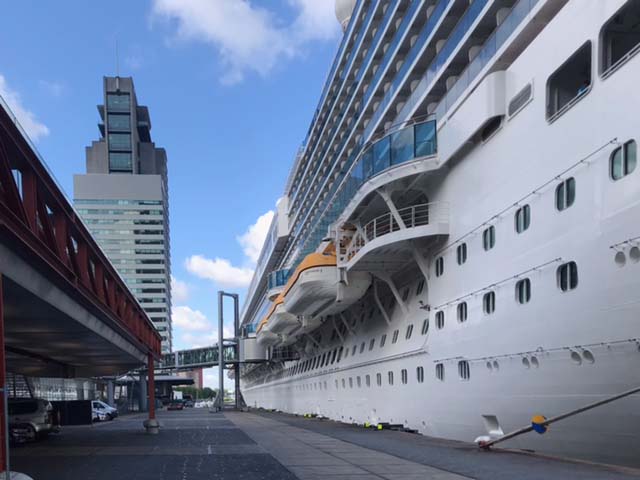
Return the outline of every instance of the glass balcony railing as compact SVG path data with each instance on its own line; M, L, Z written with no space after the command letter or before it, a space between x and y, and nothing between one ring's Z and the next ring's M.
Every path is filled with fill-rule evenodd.
M481 50L474 59L460 75L453 87L451 88L437 106L435 113L437 119L441 120L447 112L454 104L488 63L493 59L500 48L504 45L506 41L533 9L540 0L520 0L513 8L509 14L484 44Z
M371 60L373 55L378 49L378 44L386 30L396 10L398 1L396 0L393 5L389 6L383 20L380 24L374 37L370 44L366 57L361 63L361 67L351 85L347 87L348 90L347 95L351 100L344 105L341 111L337 114L340 119L342 119L356 97L354 93L359 87L361 81L364 75L368 70L368 65ZM360 50L363 35L365 31L364 26L359 34L358 39L353 43L358 46L353 48L351 54L344 72L345 79L356 57ZM316 155L322 159L319 163L313 175L317 174L332 143L331 141L327 143L323 150L319 152L315 150L321 142L317 141L314 148L309 154L310 158ZM296 188L291 197L292 205L296 205L299 197L304 198L307 194L311 186L315 182L311 181L304 190L304 194L301 194L300 185ZM344 126L342 121L336 121L326 138L334 139L338 129L344 130ZM405 20L396 33L396 38L402 37L407 28L411 16L406 16ZM367 25L375 12L375 2L372 2L365 21L362 25ZM329 113L325 119L325 123L332 115L335 104L335 98L339 98L339 93L335 97ZM377 72L386 71L386 66L383 62ZM422 2L414 2L411 11L416 9ZM353 123L349 123L348 128L353 127ZM385 57L388 63L390 57ZM320 131L324 131L324 124Z
M345 146L351 138L352 128L361 117L365 107L371 99L373 94L378 88L378 84L387 68L396 56L398 48L404 39L414 16L423 2L412 2L401 23L382 62L370 84L360 108L347 122L347 128L348 134L344 136L335 153L329 162L332 166L329 171L334 169L342 154ZM440 0L422 29L418 39L406 57L400 72L394 77L393 86L389 89L385 97L389 103L392 98L391 94L395 92L406 75L407 69L412 65L418 54L424 47L427 39L444 14L447 5L454 0ZM306 217L301 221L297 221L294 236L298 235L301 228L308 222ZM365 130L365 139L371 135L375 121L372 119ZM373 117L380 116L385 109L383 100ZM303 197L307 195L311 186L317 183L315 178L309 184ZM350 168L355 155L351 155L347 162L346 169ZM328 142L326 150L334 143ZM319 165L323 165L327 160L323 159ZM322 187L318 190L317 197L322 191Z
M418 104L422 101L423 95L431 85L434 80L444 71L443 67L450 58L455 49L459 46L462 40L470 31L473 24L478 19L481 12L489 2L489 0L474 0L455 27L449 36L443 47L431 63L417 86L409 98L396 118L407 118L406 115L414 111Z
M268 289L270 289L285 286L291 274L292 269L282 269L275 271L271 272L268 277Z
M294 267L308 254L314 251L327 232L328 227L338 218L358 190L366 181L391 167L396 166L421 157L435 155L437 151L436 120L431 120L426 122L410 125L391 133L367 146L363 149L357 149L351 155L359 159L351 170L340 175L310 222L312 229L303 241L299 254L294 263Z

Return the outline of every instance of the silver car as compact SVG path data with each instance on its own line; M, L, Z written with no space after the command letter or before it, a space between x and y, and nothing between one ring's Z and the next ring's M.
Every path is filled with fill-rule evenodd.
M8 405L9 415L9 425L12 438L17 441L30 441L48 435L49 433L59 431L59 427L55 419L52 405L48 400L40 399L9 399Z

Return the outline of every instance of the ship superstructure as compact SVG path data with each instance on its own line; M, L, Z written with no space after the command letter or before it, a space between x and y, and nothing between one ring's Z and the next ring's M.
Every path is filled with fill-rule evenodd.
M296 158L263 250L242 313L244 330L270 351L271 363L244 369L240 379L248 405L298 413L312 413L347 422L401 424L425 434L469 441L483 435L494 436L527 424L534 414L552 416L640 385L640 302L640 169L636 169L637 107L640 103L636 79L640 69L640 1L630 0L342 0L335 7L345 31L306 138ZM567 421L543 436L528 435L512 441L511 446L633 464L640 423L638 397L634 396Z

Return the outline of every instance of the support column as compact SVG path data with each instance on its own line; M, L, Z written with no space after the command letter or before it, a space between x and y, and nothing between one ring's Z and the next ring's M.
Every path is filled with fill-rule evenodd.
M145 374L142 372L140 375L139 383L140 387L139 406L139 412L143 412L147 411L147 383Z
M149 411L148 419L144 422L144 426L148 434L159 434L159 423L155 417L155 371L154 358L152 353L148 353L147 368L148 366L148 382L149 400L148 413ZM140 383L144 385L144 382Z
M106 387L107 391L107 403L111 406L115 406L115 385L114 380L108 380L107 383Z
M234 367L235 373L235 406L236 410L240 410L242 408L240 396L241 397L239 380L240 376L239 350L240 334L239 304L239 296L236 294L231 294L234 302L234 322L235 348L236 362Z
M224 349L224 341L223 337L224 333L223 328L224 323L223 316L223 299L224 291L218 291L218 371L218 396L216 399L216 403L219 410L222 411L224 407L224 357L223 353Z
M7 397L6 372L5 349L4 319L3 290L2 275L0 272L0 386L2 398L0 402L0 469L5 472L5 478L10 478L9 437L7 415Z

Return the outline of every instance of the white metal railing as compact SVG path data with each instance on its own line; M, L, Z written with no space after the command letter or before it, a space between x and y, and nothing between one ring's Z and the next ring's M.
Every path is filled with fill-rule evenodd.
M362 227L358 229L350 235L348 234L342 238L340 250L342 261L348 261L356 255L360 250L364 246L375 239L391 233L406 229L438 223L447 222L449 218L449 206L448 202L434 202L410 206L397 211L398 215L404 225L400 225L393 212L388 212L375 218Z

